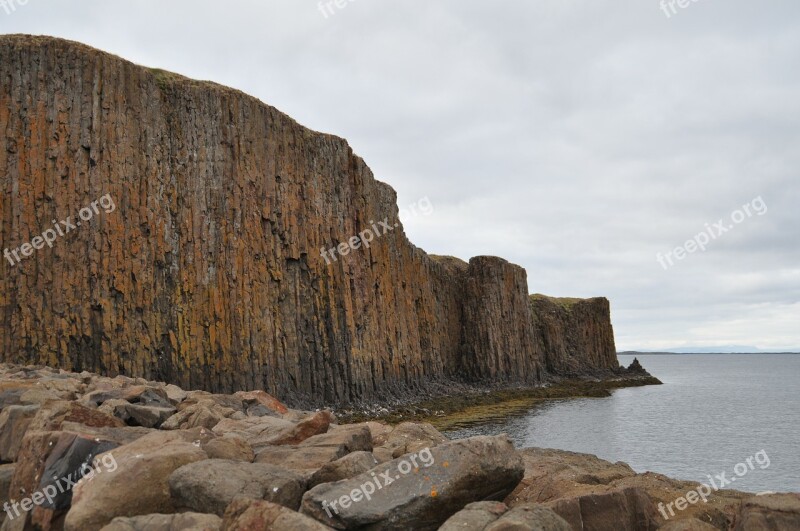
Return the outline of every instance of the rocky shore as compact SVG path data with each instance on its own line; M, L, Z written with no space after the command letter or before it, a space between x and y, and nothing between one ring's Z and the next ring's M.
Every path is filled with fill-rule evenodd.
M229 395L184 390L174 385L119 376L113 378L46 368L0 364L0 501L4 506L2 531L30 529L79 531L292 530L358 529L363 530L564 530L779 530L800 528L800 495L794 494L753 495L734 491L716 491L703 503L694 504L665 519L661 508L699 486L652 473L637 474L625 463L610 463L589 455L542 449L516 449L505 435L451 441L428 423L406 422L394 425L372 421L340 425L332 412L292 410L263 391L239 392Z

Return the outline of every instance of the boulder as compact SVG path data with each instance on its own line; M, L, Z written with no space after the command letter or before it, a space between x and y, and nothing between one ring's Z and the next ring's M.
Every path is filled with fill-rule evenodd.
M800 494L774 494L750 497L742 501L734 523L734 531L762 531L800 529Z
M86 404L90 404L96 407L101 405L110 399L123 400L129 403L145 406L162 407L173 407L166 392L163 388L151 385L135 385L133 386L93 391L83 396L80 401Z
M200 427L212 429L221 421L226 418L244 418L243 413L239 412L234 409L221 406L211 399L203 399L196 403L190 404L165 420L161 426L162 430L182 430ZM182 407L186 402L181 404Z
M566 521L553 511L541 505L533 504L522 504L511 509L495 521L485 527L483 531L572 531L573 528ZM608 531L616 531L616 527L608 527ZM585 527L580 529L598 529L600 528Z
M10 462L16 460L23 438L32 420L40 407L29 405L30 406L16 405L5 407L0 413L0 461Z
M468 504L461 510L449 518L439 529L439 531L483 531L487 526L495 521L508 511L508 507L503 502L482 501Z
M169 477L177 469L187 464L206 459L207 455L201 450L200 432L154 432L116 449L112 453L118 468L112 473L98 474L89 481L82 481L74 489L72 506L65 520L65 531L90 531L100 529L117 516L135 516L156 513L173 513L176 509L169 494Z
M222 530L227 531L330 531L330 528L313 519L282 506L267 501L239 498L230 504L225 513Z
M291 428L269 440L269 443L275 445L297 445L314 436L326 433L335 418L330 411L325 410L316 413L310 417L298 423Z
M306 489L306 481L302 475L284 468L266 464L217 459L212 459L186 465L173 472L169 479L170 493L178 509L209 512L222 516L226 508L237 496L270 501L294 509L299 508L302 496Z
M339 459L324 465L312 475L308 482L308 487L312 488L317 485L324 483L329 483L351 478L359 475L365 473L379 464L371 452L362 451L358 451L346 455Z
M575 529L607 529L617 531L649 531L658 529L663 521L651 499L644 490L637 488L627 488L609 491L604 493L590 494L557 500L546 505L565 520Z
M267 416L277 416L286 414L289 411L285 405L264 391L237 392L233 396L241 401L247 415L256 417Z
M369 421L364 424L370 429L372 437L373 447L378 447L385 443L390 433L394 430L395 427L382 422L373 421Z
M98 410L104 413L118 418L126 423L129 418L127 407L130 403L125 400L119 399L110 399L105 401L97 407Z
M339 426L333 427L326 433L314 436L307 439L298 445L298 447L327 447L339 449L344 455L351 452L360 451L373 451L371 433L368 427L362 424L353 424L355 425Z
M187 398L188 393L181 388L173 384L166 384L163 389L166 394L168 399L173 406L177 406Z
M390 451L393 458L396 458L408 453L416 452L425 448L432 448L449 440L430 424L426 423L404 422L395 427L392 431L380 434L377 438L378 446L385 448Z
M107 525L103 527L100 531L219 531L222 524L222 519L216 515L186 512L177 514L153 514L130 517L116 517Z
M0 381L0 409L4 409L10 406L17 405L22 405L20 398L25 392L31 389L35 389L36 382L17 379L6 380ZM9 376L5 376L5 378L9 378Z
M238 420L230 419L225 419L218 423L212 430L219 435L231 434L235 434L242 437L255 447L268 445L269 441L291 430L295 427L295 423L284 419L266 416L267 417L250 417Z
M106 472L113 472L116 468L112 454L108 454L107 458L103 463L96 457L119 446L116 442L87 437L72 433L62 432L53 446L45 462L37 490L42 491L54 487L58 492L51 502L46 500L40 507L58 510L68 509L71 505L72 491L66 488L70 481L77 483L84 476Z
M93 408L81 404L77 402L55 401L50 402L39 408L28 427L28 431L56 431L61 430L64 423L71 422L90 427L122 427L126 425L122 420Z
M225 459L238 461L251 462L254 460L255 456L254 452L250 445L243 439L235 435L214 438L201 447L211 459Z
M668 518L672 521L694 519L709 523L718 529L728 529L741 500L748 496L743 493L725 490L716 491L703 503L692 504L682 511L674 511L675 500L700 487L699 483L672 479L662 475L650 472L638 474L625 463L612 463L591 455L557 450L532 448L519 451L526 464L525 477L518 487L504 502L511 507L530 502L550 505L560 500L581 499L592 500L591 496L608 494L633 512L642 508L634 501L618 494L628 489L638 489L646 494L652 504L664 512L658 512L659 518ZM670 515L670 503L674 507ZM567 521L571 520L562 514Z
M157 428L171 416L176 413L176 409L172 407L163 407L132 404L125 406L128 418L127 424L133 426L139 426L149 428Z
M343 447L339 446L305 447L287 446L268 446L259 451L256 456L255 462L260 463L271 464L298 471L313 472L332 462L344 457L347 453Z
M444 443L432 449L424 449L374 468L368 472L347 480L318 485L304 495L300 511L336 529L367 527L371 530L401 529L434 530L467 504L476 501L501 500L510 493L523 477L524 464L507 436L488 437L482 436Z

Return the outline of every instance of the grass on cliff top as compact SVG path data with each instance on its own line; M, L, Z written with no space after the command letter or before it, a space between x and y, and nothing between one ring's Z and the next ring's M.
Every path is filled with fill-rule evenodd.
M580 302L584 301L587 299L564 297L552 297L541 294L534 294L530 296L531 301L547 301L553 303L557 305L565 308L569 308Z

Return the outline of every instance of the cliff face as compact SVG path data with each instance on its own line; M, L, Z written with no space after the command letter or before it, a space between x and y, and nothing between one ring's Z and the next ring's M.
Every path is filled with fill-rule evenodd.
M565 376L585 374L605 370L614 370L619 368L610 316L610 305L608 300L604 298L580 299L547 297L539 294L530 296L530 305L537 342L536 349L541 355L547 371L551 373Z
M308 130L277 110L235 90L145 68L73 42L23 36L2 36L0 40L0 247L10 250L0 269L0 344L3 360L157 379L218 392L263 388L293 404L343 404L366 400L411 397L428 383L446 381L536 383L543 378L543 360L562 356L544 350L532 317L525 271L498 258L482 257L469 262L429 256L408 241L399 222L395 191L378 181L343 139ZM386 232L346 254L322 257L320 250L333 248L370 229ZM581 330L588 334L608 316L606 312ZM583 365L609 361L590 356ZM607 340L586 336L583 340L607 344Z

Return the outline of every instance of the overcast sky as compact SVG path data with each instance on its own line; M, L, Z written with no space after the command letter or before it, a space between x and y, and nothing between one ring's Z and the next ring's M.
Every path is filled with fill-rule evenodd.
M744 344L775 349L800 347L800 4L797 0L700 0L667 16L657 0L444 0L345 0L328 12L315 0L140 1L88 0L5 0L18 3L10 14L0 6L0 33L46 34L77 40L137 62L236 87L284 111L308 127L345 137L380 179L397 189L401 208L427 196L435 206L434 214L404 220L410 240L430 253L470 257L484 254L499 255L527 268L530 291L559 296L608 296L619 350ZM708 223L716 239L678 261L673 250L706 229ZM713 225L722 218L731 229L720 235Z

